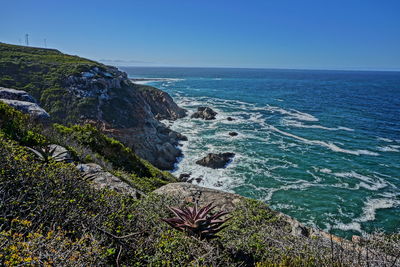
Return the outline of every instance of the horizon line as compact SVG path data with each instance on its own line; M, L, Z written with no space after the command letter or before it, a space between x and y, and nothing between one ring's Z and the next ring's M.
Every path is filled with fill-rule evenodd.
M352 68L347 69L341 68L325 68L327 69L319 68L321 69L315 68L288 68L282 67L284 68L274 67L249 67L215 66L185 66L163 65L156 65L152 66L138 65L113 65L117 67L128 68L132 67L135 68L180 68L185 69L183 68L204 69L245 69L268 70L282 70L305 71L343 71L374 72L400 72L400 68L392 69L376 69L370 68L372 69Z

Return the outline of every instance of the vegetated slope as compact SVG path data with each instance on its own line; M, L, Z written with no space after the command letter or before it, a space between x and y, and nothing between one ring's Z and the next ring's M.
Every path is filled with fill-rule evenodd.
M112 172L138 189L145 192L149 192L167 183L177 181L175 177L168 172L159 170L146 161L137 156L131 149L125 146L120 142L103 134L97 129L90 125L75 125L68 127L59 124L49 125L43 125L33 120L28 116L0 102L0 130L6 137L15 141L24 146L31 147L39 147L51 144L57 144L67 148L72 154L74 162L79 163L97 163L105 169Z
M111 136L115 137L130 147L140 156L160 168L165 169L172 169L177 158L182 153L176 147L182 136L170 130L155 118L174 119L185 116L185 111L177 106L167 94L155 88L149 91L149 87L133 84L127 77L126 73L120 71L116 68L75 56L67 55L56 50L12 45L0 43L0 86L17 89L24 90L33 95L50 115L52 121L64 124L73 123L90 123L95 125ZM146 92L145 97L141 92Z
M102 64L75 56L65 55L57 50L51 49L35 48L22 46L18 46L0 43L0 86L24 90L28 92L41 102L43 107L57 120L67 121L76 120L76 114L85 113L85 106L90 105L92 100L83 99L79 101L64 88L64 80L71 75L76 75L93 67L105 68ZM65 111L72 111L77 110L71 114Z
M243 198L230 215L231 219L226 223L227 227L218 234L219 238L209 241L196 239L174 229L160 220L171 216L167 206L176 206L183 200L151 194L144 195L139 199L107 189L96 190L75 166L78 161L96 162L112 171L114 167L120 168L125 177L141 178L128 180L134 186L138 186L148 193L161 184L151 184L155 177L166 183L174 180L138 158L119 142L103 135L91 126L76 126L68 127L55 125L56 130L38 124L25 115L0 102L0 265L10 266L31 265L58 266L166 266L185 266L189 265L216 266L365 266L396 266L393 259L398 253L398 236L384 237L371 241L365 241L365 245L350 249L317 237L313 238L291 235L291 226L263 203ZM57 162L53 160L44 163L26 148L49 143L55 142L69 148L74 154L74 163ZM377 252L383 251L382 256L374 254L365 255L363 247L372 245ZM151 178L139 177L151 174Z

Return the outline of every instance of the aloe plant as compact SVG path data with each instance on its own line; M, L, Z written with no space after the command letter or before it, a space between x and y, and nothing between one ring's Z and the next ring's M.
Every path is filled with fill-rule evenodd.
M36 147L35 149L33 148L27 147L30 151L34 153L37 158L41 161L45 163L49 163L51 160L58 161L62 161L66 160L63 156L67 154L68 152L69 151L65 151L57 153L56 152L57 146L46 145L44 146Z
M199 209L196 202L195 207L186 207L180 208L172 207L168 207L177 217L161 219L177 230L185 232L190 235L198 238L202 240L205 239L209 240L218 237L216 234L226 226L221 226L230 218L224 219L219 219L223 216L228 214L228 212L222 211L218 212L214 214L209 213L216 207L211 203Z

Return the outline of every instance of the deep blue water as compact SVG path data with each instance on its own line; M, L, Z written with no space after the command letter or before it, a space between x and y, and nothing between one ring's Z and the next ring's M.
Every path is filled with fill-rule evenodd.
M203 177L200 185L234 192L267 202L274 208L294 217L307 224L345 236L365 234L379 228L391 233L400 230L400 72L324 71L294 70L228 69L184 68L144 68L131 67L123 68L131 77L166 78L166 80L148 83L169 93L179 105L193 112L199 106L209 106L218 112L217 119L213 121L205 121L186 118L176 121L170 127L188 136L189 140L183 144L184 157L177 167L175 174L192 172L192 177ZM214 170L196 165L195 161L210 152L233 152L237 155L226 169ZM240 133L237 137L229 137L230 130ZM228 116L234 117L234 121L227 121Z

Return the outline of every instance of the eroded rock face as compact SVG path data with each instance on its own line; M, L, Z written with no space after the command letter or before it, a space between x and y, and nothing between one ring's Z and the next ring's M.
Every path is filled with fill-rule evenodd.
M186 110L179 107L167 93L160 90L155 90L151 88L147 90L141 90L142 95L150 107L151 110L157 120L163 120L167 119L170 120L174 120L185 117L187 112Z
M137 155L147 160L157 167L163 170L169 170L173 169L177 159L182 153L178 146L180 141L187 140L185 136L171 130L157 119L164 119L173 120L185 116L186 111L178 107L167 93L152 87L133 84L127 77L126 73L120 71L116 68L107 66L106 70L101 70L95 67L86 72L73 76L69 76L65 81L65 86L69 92L79 98L92 98L96 106L91 107L91 115L87 117L82 117L81 121L85 123L90 123L95 125L107 134L121 141L133 149Z
M0 101L1 101L18 110L22 112L30 115L35 118L42 119L47 119L51 116L42 108L38 105L36 100L30 95L26 92L22 90L16 90L16 89L0 87Z
M235 155L234 153L227 152L225 153L217 153L219 154L209 153L207 156L200 160L196 161L196 164L203 165L201 166L209 167L214 169L219 168L225 168L228 163L232 160Z
M25 91L8 88L0 87L0 99L16 100L21 101L29 102L33 103L37 103L35 99Z
M93 186L98 189L108 188L114 190L119 193L128 194L136 198L140 197L139 192L129 185L117 177L108 172L104 171L101 166L93 163L89 163L87 164L78 164L76 168L82 172L87 180L92 182Z
M216 118L217 112L208 107L198 107L198 110L190 116L192 117L190 118L198 118L206 120L213 120Z
M89 97L99 97L103 99L108 99L109 97L108 93L110 89L115 88L119 89L125 85L129 85L130 81L129 81L125 72L119 71L116 67L107 66L107 69L103 70L99 69L98 67L94 67L89 70L76 75L72 75L67 77L64 82L66 89L72 93L78 98Z
M5 99L0 99L0 101L1 101L18 110L22 112L30 115L35 118L44 119L48 119L50 116L46 111L37 104L35 103L24 101Z

